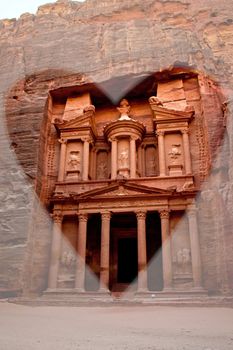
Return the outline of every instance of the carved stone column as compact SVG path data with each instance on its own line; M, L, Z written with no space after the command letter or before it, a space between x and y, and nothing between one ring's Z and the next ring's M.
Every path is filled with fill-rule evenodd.
M136 138L132 136L131 135L130 142L130 178L136 178Z
M101 213L101 247L100 268L100 291L109 291L109 269L110 249L110 227L111 213L109 212L103 212L105 213Z
M111 179L116 179L117 177L117 163L118 159L117 152L117 139L114 138L110 140L112 145L111 150Z
M138 211L137 213L136 211L137 221L137 225L138 245L138 292L145 292L148 290L147 283L147 262L146 241L146 212L144 211Z
M60 149L60 155L59 166L58 177L58 181L64 181L65 169L66 156L67 140L63 139L59 139L59 143L61 144Z
M188 129L184 129L180 131L182 131L183 143L184 154L185 166L185 171L187 175L192 174L191 160L190 149L189 140L189 136Z
M63 217L62 213L59 209L58 211L54 211L52 217L54 221L53 224L52 242L51 247L51 254L49 271L48 280L48 289L56 289L57 287L58 277L60 258L61 251L62 235L62 223Z
M85 290L85 273L86 253L87 229L88 214L87 216L87 214L79 214L79 224L78 241L77 254L76 269L75 284L75 288L76 288L78 292L84 292Z
M97 166L97 149L95 148L93 148L91 153L90 154L90 175L92 180L95 180L97 177L96 164Z
M164 290L173 288L172 287L172 267L171 246L171 238L169 232L169 210L161 210L160 212L159 210L161 220L161 224L162 244L162 248L163 268L163 276Z
M86 138L84 138L83 141L84 141L83 146L83 181L88 181L89 169L89 152L90 140Z
M159 160L159 164L160 176L166 176L166 168L165 151L164 135L164 131L157 131L158 138L158 142Z
M141 152L142 152L141 157L141 161L142 173L142 177L145 177L146 176L145 165L145 145L142 145Z
M140 177L142 177L142 153L141 144L138 148L138 172Z
M187 212L189 227L190 242L191 250L192 265L193 277L194 287L198 289L202 289L202 272L201 259L200 246L198 229L196 209L195 205L189 205L188 208Z

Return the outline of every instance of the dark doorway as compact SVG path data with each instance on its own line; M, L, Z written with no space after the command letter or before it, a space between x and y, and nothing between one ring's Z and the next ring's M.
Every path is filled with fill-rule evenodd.
M133 237L134 238L122 238L118 239L118 267L117 282L120 283L131 283L137 276L138 269L137 246L137 239Z

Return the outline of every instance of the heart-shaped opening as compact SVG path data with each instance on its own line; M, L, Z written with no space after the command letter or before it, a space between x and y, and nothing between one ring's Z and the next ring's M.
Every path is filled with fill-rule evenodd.
M108 297L153 298L159 295L204 294L214 282L204 278L209 263L203 254L201 247L205 233L198 233L197 194L208 177L219 146L223 139L226 115L223 109L223 98L220 87L207 77L191 69L175 68L151 74L143 74L120 77L96 84L83 75L52 71L48 71L28 77L16 84L10 92L6 105L6 115L11 145L26 175L34 187L40 203L53 218L53 222L43 219L46 215L36 201L33 211L33 223L30 227L28 246L34 247L28 252L24 270L25 293L33 292L37 294L47 290L46 297L66 294L104 300ZM40 245L35 243L41 239Z

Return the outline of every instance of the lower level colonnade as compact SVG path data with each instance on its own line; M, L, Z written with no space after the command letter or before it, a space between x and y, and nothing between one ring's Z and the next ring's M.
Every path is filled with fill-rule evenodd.
M134 213L137 220L137 257L138 261L137 286L137 293L148 293L148 275L147 242L146 222L147 212L143 210L139 210ZM162 209L158 211L160 217L161 229L162 270L163 280L163 291L173 291L173 273L172 250L172 243L170 229L170 211L167 209ZM112 212L108 211L100 212L101 220L100 260L100 271L99 292L104 292L109 293L110 270L110 256L111 252L110 247L111 223ZM77 292L84 293L85 289L86 250L87 248L87 227L90 214L84 213L79 213L78 218L77 252L76 257L74 288ZM58 290L59 266L60 262L62 239L62 228L63 216L61 210L56 210L52 216L54 221L53 225L50 262L48 281L48 290ZM190 206L187 211L189 233L191 257L192 269L193 287L197 289L202 289L202 273L200 248L196 210L195 206Z

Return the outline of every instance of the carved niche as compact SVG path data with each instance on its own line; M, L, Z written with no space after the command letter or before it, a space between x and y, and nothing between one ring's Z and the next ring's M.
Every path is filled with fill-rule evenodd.
M83 149L81 142L76 141L78 142L72 142L68 143L67 149L66 162L66 179L69 180L79 180L81 179L82 171L82 161L83 157L82 156Z
M182 137L180 133L172 133L174 134L169 134L165 135L166 155L166 161L169 175L174 176L178 176L183 174L184 163L183 150Z
M129 167L129 153L130 155L129 148L129 143L128 139L120 139L118 142L118 175L126 177L129 177L130 170Z
M105 150L100 150L97 154L97 159L96 176L97 180L108 179L108 152Z
M157 156L156 149L154 145L148 145L145 149L145 175L150 177L151 176L156 176L158 171L157 166Z

